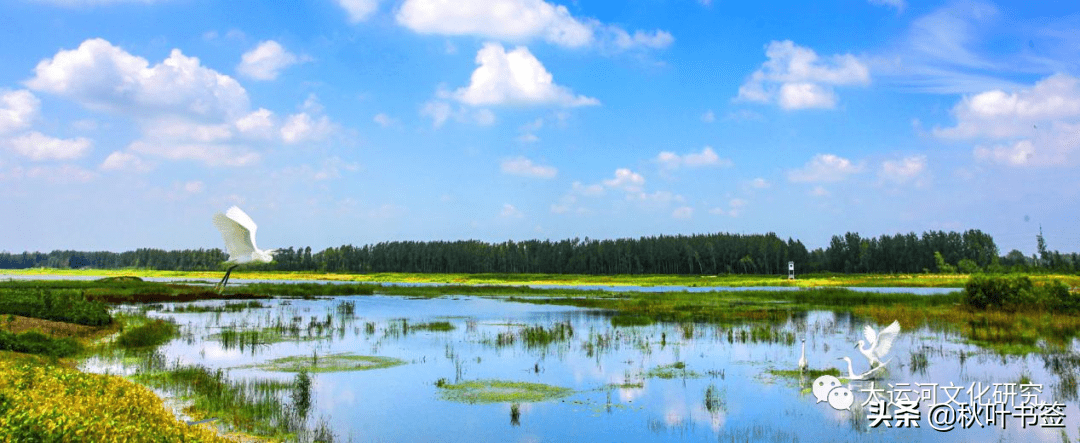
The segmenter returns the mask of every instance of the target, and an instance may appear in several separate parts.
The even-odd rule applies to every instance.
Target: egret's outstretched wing
[[[233,220],[249,231],[250,235],[249,234],[250,243],[255,250],[258,250],[256,240],[256,234],[257,226],[253,220],[246,213],[236,206],[232,206],[226,213],[226,216]]]
[[[863,332],[867,341],[867,345],[872,348],[877,339],[877,334],[875,330],[868,324],[864,326]]]
[[[878,334],[878,341],[875,347],[874,352],[877,357],[882,357],[888,353],[893,343],[900,332],[901,328],[897,320],[894,320],[889,326],[882,330],[880,334]]]
[[[255,239],[257,226],[253,220],[246,213],[236,206],[231,206],[226,212],[226,216],[236,222],[249,231],[251,244],[254,246],[256,245]]]
[[[252,241],[253,233],[233,218],[220,213],[214,215],[213,220],[214,225],[218,228],[221,233],[226,246],[227,251],[230,257],[230,261],[241,262],[249,261],[252,255],[255,250],[255,246]],[[234,207],[229,210],[231,216],[234,208],[246,217],[238,208]],[[250,217],[246,219],[250,222]]]

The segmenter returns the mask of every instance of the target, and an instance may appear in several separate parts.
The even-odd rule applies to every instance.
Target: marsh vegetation
[[[191,420],[214,419],[209,426],[288,440],[310,441],[321,438],[397,440],[387,420],[405,420],[420,410],[440,411],[432,425],[409,428],[409,439],[436,439],[448,428],[484,439],[529,429],[551,439],[598,438],[628,429],[641,429],[653,440],[684,440],[693,436],[723,439],[743,435],[793,435],[791,428],[765,420],[764,405],[798,419],[823,421],[826,433],[798,433],[800,441],[893,437],[859,424],[857,415],[835,422],[808,392],[808,382],[823,374],[841,375],[837,356],[859,356],[851,347],[866,322],[884,324],[899,318],[906,337],[895,345],[886,382],[1014,382],[1020,379],[1046,384],[1047,400],[1075,404],[1078,394],[1075,319],[1063,309],[1075,295],[1039,280],[1013,284],[979,283],[987,287],[1021,288],[1020,296],[1038,303],[999,302],[974,305],[971,292],[926,296],[898,293],[865,293],[836,288],[784,291],[637,292],[574,288],[524,289],[502,286],[439,286],[311,285],[306,294],[290,285],[237,286],[233,295],[249,298],[278,294],[275,298],[239,301],[199,292],[199,287],[124,279],[99,282],[121,295],[109,295],[89,282],[6,282],[13,292],[48,291],[55,297],[81,297],[87,305],[148,294],[150,302],[103,305],[110,322],[87,330],[27,329],[25,317],[16,314],[3,331],[11,335],[35,333],[51,341],[69,339],[81,348],[55,357],[88,356],[84,369],[123,375],[186,402],[182,412]],[[964,432],[962,438],[1023,438],[1023,431],[987,429]],[[795,365],[801,338],[805,338],[811,370],[802,373]],[[563,425],[569,418],[589,420],[589,429],[573,435]],[[365,291],[355,295],[332,296],[343,287]],[[921,435],[892,430],[903,438],[921,440]],[[1010,295],[987,296],[991,300],[1013,300]]]

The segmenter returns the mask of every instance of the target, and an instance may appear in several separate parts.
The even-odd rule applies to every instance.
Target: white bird
[[[885,368],[885,362],[861,374],[855,374],[853,370],[851,359],[846,356],[838,359],[847,361],[848,371],[848,380],[863,380],[877,378]]]
[[[808,363],[805,354],[805,338],[802,338],[802,352],[799,360],[798,361],[798,365],[801,372],[805,371],[808,367]]]
[[[213,223],[221,233],[229,255],[228,263],[232,263],[223,278],[215,288],[219,291],[223,290],[233,269],[242,264],[252,262],[270,263],[273,259],[273,255],[277,253],[277,249],[265,250],[260,250],[256,245],[255,237],[257,228],[256,224],[246,213],[236,206],[232,206],[224,214],[218,213],[213,216]]]
[[[867,358],[872,368],[873,367],[882,365],[881,358],[885,356],[890,350],[893,343],[900,332],[901,328],[898,321],[894,320],[891,324],[878,333],[869,325],[864,325],[864,335],[867,342],[860,340],[855,344],[859,352]],[[864,348],[868,341],[869,348]]]

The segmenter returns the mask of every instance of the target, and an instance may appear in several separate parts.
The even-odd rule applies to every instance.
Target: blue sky
[[[1080,251],[1080,8],[1059,3],[848,1],[831,4],[656,0],[615,2],[386,0],[324,0],[304,2],[217,2],[190,0],[0,0],[0,169],[3,251],[221,247],[210,216],[238,204],[258,222],[261,247],[358,245],[393,240],[617,238],[665,234],[775,232],[823,248],[831,235],[852,231],[868,235],[978,228],[993,235],[1003,254],[1014,248],[1031,255],[1040,224],[1050,249]]]

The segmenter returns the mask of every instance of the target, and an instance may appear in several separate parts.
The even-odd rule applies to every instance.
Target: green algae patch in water
[[[466,403],[504,403],[538,402],[552,400],[564,397],[573,393],[573,389],[537,383],[519,382],[500,380],[480,380],[468,381],[452,384],[440,379],[435,385],[440,388],[441,399]]]
[[[347,354],[338,354],[303,356],[294,356],[275,359],[257,367],[269,371],[292,372],[298,372],[305,371],[314,373],[358,371],[386,368],[405,364],[405,361],[391,357],[354,355]]]
[[[703,376],[699,373],[687,369],[685,363],[678,360],[677,362],[667,365],[657,367],[648,371],[643,375],[647,378],[676,379],[675,378],[685,379],[688,378],[699,378]]]

